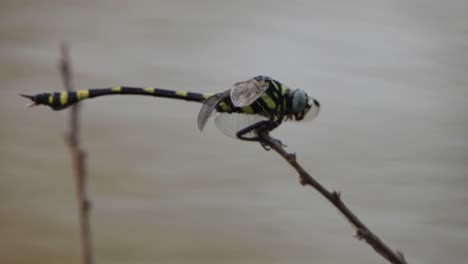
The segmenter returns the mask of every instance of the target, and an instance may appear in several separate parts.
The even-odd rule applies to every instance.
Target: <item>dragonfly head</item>
[[[308,96],[306,92],[301,89],[297,89],[292,92],[291,96],[292,104],[291,102],[292,112],[292,118],[298,121],[303,120],[311,120],[316,117],[320,109],[320,105],[318,101],[313,98]]]

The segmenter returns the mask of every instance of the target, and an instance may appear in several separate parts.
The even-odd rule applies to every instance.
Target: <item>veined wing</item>
[[[269,85],[265,80],[269,77],[262,76],[258,76],[246,81],[236,83],[230,90],[230,97],[233,105],[239,107],[251,105],[254,102],[268,89]]]
[[[212,114],[221,101],[222,101],[230,95],[230,90],[221,93],[215,94],[204,101],[197,118],[197,122],[199,130],[202,131],[206,124],[209,118]]]
[[[264,116],[260,115],[256,115],[237,113],[218,113],[214,120],[216,127],[225,135],[234,138],[238,139],[237,134],[241,130],[261,121],[268,120],[268,118]],[[253,138],[257,136],[253,131],[244,135],[244,137],[251,137]]]

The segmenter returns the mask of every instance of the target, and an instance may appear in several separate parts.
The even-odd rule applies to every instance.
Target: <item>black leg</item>
[[[249,141],[258,141],[258,136],[252,137],[247,137],[246,135],[251,132],[253,132],[256,134],[257,131],[270,131],[274,129],[274,128],[278,126],[275,121],[269,120],[263,120],[265,121],[260,121],[249,126],[237,132],[236,135],[239,139]]]
[[[271,149],[265,145],[262,141],[260,141],[258,135],[257,137],[258,132],[260,131],[264,132],[268,132],[279,126],[280,122],[271,120],[264,120],[251,125],[237,132],[237,137],[242,140],[251,141],[259,141],[264,149],[269,150]],[[251,132],[255,132],[256,136],[252,137],[246,137],[246,135]],[[280,144],[284,146],[280,141],[279,142]]]

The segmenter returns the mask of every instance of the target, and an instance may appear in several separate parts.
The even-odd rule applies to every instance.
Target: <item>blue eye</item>
[[[301,89],[297,89],[293,91],[292,96],[292,109],[293,113],[298,113],[304,110],[307,104],[308,98],[307,94],[302,90]]]

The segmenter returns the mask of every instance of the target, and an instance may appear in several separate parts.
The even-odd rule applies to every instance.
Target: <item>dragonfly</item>
[[[27,107],[42,105],[48,106],[54,110],[61,110],[86,99],[110,95],[142,95],[176,99],[202,103],[197,119],[197,124],[200,131],[204,129],[210,117],[214,116],[215,125],[225,135],[245,141],[259,141],[259,133],[272,131],[285,121],[295,121],[312,120],[319,114],[320,104],[316,99],[309,97],[303,89],[292,89],[272,78],[267,76],[260,75],[245,81],[237,82],[229,89],[219,93],[198,93],[181,90],[169,90],[151,87],[144,88],[140,87],[118,86],[110,88],[96,88],[71,91],[44,93],[33,95],[20,94],[31,100]]]

